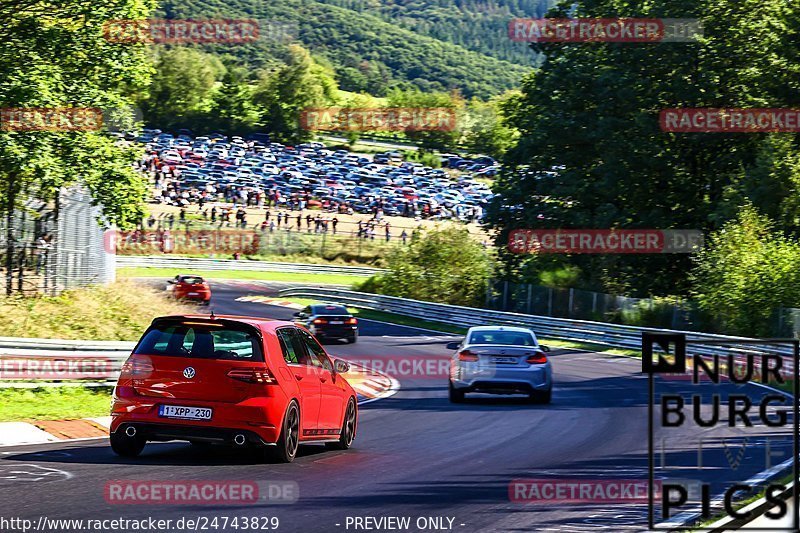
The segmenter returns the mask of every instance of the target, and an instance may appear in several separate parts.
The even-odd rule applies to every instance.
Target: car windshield
[[[143,355],[152,355],[231,360],[264,361],[260,345],[260,341],[253,328],[243,324],[227,323],[209,323],[185,321],[183,322],[163,322],[151,326],[142,338],[133,353]]]
[[[194,276],[185,276],[180,279],[181,282],[189,284],[200,284],[204,282],[203,278]]]
[[[467,344],[471,345],[475,344],[496,345],[523,346],[535,346],[536,343],[532,334],[524,332],[496,330],[487,330],[485,331],[475,331],[470,334]]]
[[[318,315],[350,315],[346,308],[342,306],[329,305],[327,306],[315,306],[313,309],[313,314]]]

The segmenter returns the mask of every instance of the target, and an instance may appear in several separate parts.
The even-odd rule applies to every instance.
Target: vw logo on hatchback
[[[196,373],[194,368],[192,367],[186,367],[183,372],[183,376],[188,379],[191,379],[195,377]]]

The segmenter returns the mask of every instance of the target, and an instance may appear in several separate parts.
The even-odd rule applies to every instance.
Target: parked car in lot
[[[211,289],[209,283],[200,276],[192,275],[177,275],[172,279],[167,281],[167,290],[171,291],[173,297],[180,300],[188,300],[200,302],[204,305],[209,305],[211,298]]]
[[[358,321],[343,305],[330,303],[308,305],[302,310],[294,314],[294,321],[306,327],[320,340],[331,339],[346,339],[348,343],[356,343],[358,336]]]
[[[113,394],[109,443],[116,454],[127,457],[139,456],[148,441],[184,440],[196,444],[222,444],[242,449],[251,448],[283,462],[290,462],[295,458],[299,443],[323,443],[335,449],[348,449],[356,436],[358,416],[356,394],[343,376],[350,368],[346,362],[332,359],[308,331],[289,322],[267,319],[204,315],[160,317],[154,320],[125,363]]]
[[[449,398],[451,402],[459,403],[464,401],[466,393],[473,392],[496,394],[527,394],[532,402],[547,403],[551,402],[552,386],[552,368],[546,353],[550,351],[548,347],[539,344],[534,332],[527,328],[500,326],[480,326],[470,328],[463,341],[448,343],[447,348],[455,350],[452,360],[449,383]]]
[[[409,209],[390,208],[385,213],[410,217],[451,218],[472,221],[481,221],[489,200],[481,196],[466,201],[467,188],[472,186],[463,178],[474,175],[468,171],[454,182],[451,173],[415,162],[405,161],[399,152],[389,152],[370,158],[350,153],[344,150],[330,151],[320,143],[303,143],[294,148],[275,143],[260,143],[234,136],[229,139],[217,133],[193,138],[185,134],[177,139],[170,135],[151,131],[140,138],[145,144],[145,163],[158,161],[161,169],[167,165],[172,171],[154,201],[183,206],[199,202],[202,195],[206,202],[247,196],[247,201],[263,199],[280,193],[277,206],[294,205],[296,209],[301,198],[309,205],[325,201],[325,210],[343,212],[375,213],[388,201],[395,202],[400,196],[410,203]],[[491,159],[484,157],[472,160],[453,155],[452,159],[464,168],[480,169],[473,172],[484,172]],[[434,196],[447,191],[461,194],[435,201]],[[458,205],[465,207],[454,212],[453,207]],[[213,191],[203,189],[213,187]]]

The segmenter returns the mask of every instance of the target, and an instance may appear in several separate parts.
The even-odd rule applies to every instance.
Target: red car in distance
[[[197,301],[205,305],[209,305],[211,298],[211,290],[209,284],[202,277],[194,275],[176,275],[174,279],[167,281],[171,288],[173,297],[180,300],[188,300]]]
[[[356,435],[358,410],[356,394],[343,376],[349,369],[348,363],[340,360],[333,361],[308,331],[290,322],[257,318],[212,315],[157,317],[147,330],[124,365],[113,395],[109,443],[116,454],[127,457],[138,456],[148,441],[184,440],[196,444],[222,444],[243,449],[256,449],[282,462],[292,462],[301,443],[323,443],[335,449],[349,449]]]

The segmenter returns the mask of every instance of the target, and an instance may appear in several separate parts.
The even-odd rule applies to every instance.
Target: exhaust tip
[[[126,436],[131,437],[131,438],[135,436],[137,432],[136,428],[133,426],[128,426],[125,430],[125,432]]]
[[[233,439],[235,444],[239,446],[245,445],[246,441],[246,437],[242,434],[236,434]]]

